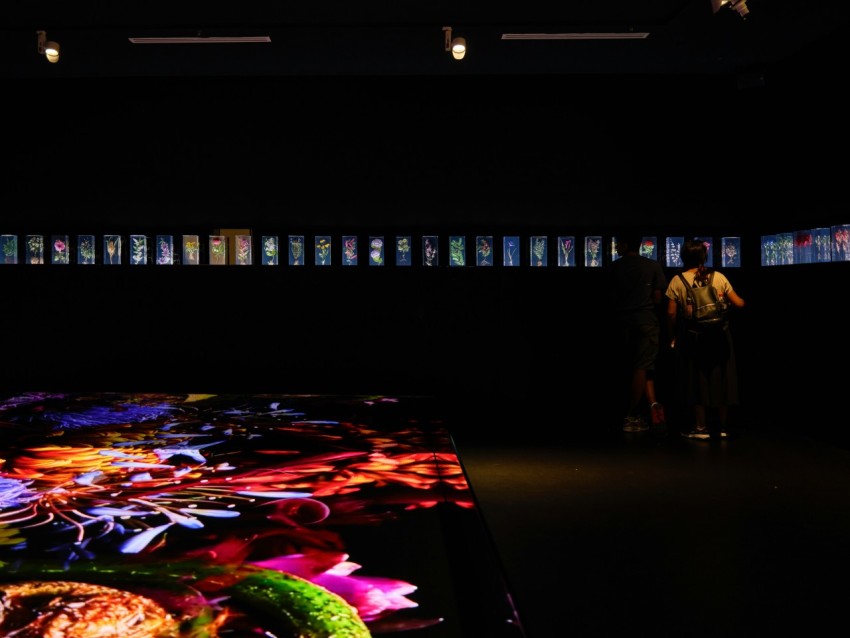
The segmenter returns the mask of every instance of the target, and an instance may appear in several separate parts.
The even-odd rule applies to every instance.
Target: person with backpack
[[[736,293],[728,279],[722,272],[706,269],[707,247],[703,241],[695,239],[683,243],[680,254],[683,270],[671,279],[666,290],[667,306],[668,334],[671,338],[670,346],[673,350],[675,390],[681,404],[693,410],[694,425],[680,433],[686,438],[706,440],[712,436],[707,421],[707,409],[716,410],[717,422],[713,433],[720,438],[728,437],[728,407],[738,403],[737,372],[733,340],[728,321],[728,309],[744,307],[744,299]]]

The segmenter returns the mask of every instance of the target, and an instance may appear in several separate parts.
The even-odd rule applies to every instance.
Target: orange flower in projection
[[[352,494],[367,489],[405,489],[403,495],[393,496],[392,500],[406,502],[408,508],[429,507],[448,498],[464,507],[473,507],[468,494],[469,487],[456,455],[451,453],[413,452],[392,453],[382,452],[344,452],[291,461],[280,466],[244,473],[229,479],[228,484],[258,494],[286,488],[309,493],[315,499]],[[444,494],[446,487],[456,493],[450,497]]]

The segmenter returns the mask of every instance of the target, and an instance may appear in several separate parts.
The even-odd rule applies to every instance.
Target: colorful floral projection
[[[383,566],[390,551],[396,565],[426,548],[428,539],[382,535],[382,528],[445,508],[474,516],[474,506],[460,464],[440,426],[405,411],[405,401],[388,397],[218,396],[214,395],[116,394],[75,395],[33,393],[0,399],[4,446],[0,450],[0,565],[4,596],[0,635],[62,635],[80,637],[113,635],[117,626],[126,627],[125,635],[206,638],[237,636],[359,637],[440,626],[441,610],[420,608],[418,583],[369,568],[374,559]],[[382,427],[336,414],[381,414]]]

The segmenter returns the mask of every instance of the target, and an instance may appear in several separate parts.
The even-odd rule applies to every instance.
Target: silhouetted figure
[[[607,267],[612,300],[614,328],[616,332],[618,353],[630,369],[623,424],[623,432],[636,432],[648,430],[649,426],[642,412],[649,413],[653,424],[661,431],[665,423],[664,409],[657,400],[654,375],[659,351],[660,328],[659,307],[668,283],[659,262],[640,255],[641,236],[624,234],[617,236],[616,250],[619,257]]]
[[[684,318],[687,311],[687,286],[713,285],[722,299],[732,307],[743,307],[745,302],[734,290],[728,279],[720,272],[715,270],[710,285],[708,281],[709,270],[705,266],[707,248],[701,240],[688,240],[681,247],[684,283],[678,276],[672,278],[666,290],[668,329],[674,354],[674,380],[676,395],[681,405],[693,408],[694,426],[682,431],[682,435],[688,438],[705,440],[711,438],[705,414],[707,408],[716,409],[718,418],[717,436],[725,439],[728,435],[728,406],[738,404],[737,370],[732,336],[727,323],[721,328],[707,332],[695,333],[686,329]]]

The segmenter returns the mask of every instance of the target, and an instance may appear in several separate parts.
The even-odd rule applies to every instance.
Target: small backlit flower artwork
[[[41,235],[28,235],[26,239],[26,261],[28,264],[39,265],[44,264],[44,237]]]
[[[173,253],[173,237],[170,235],[158,235],[156,239],[156,265],[173,265],[174,256]]]
[[[78,235],[77,261],[79,265],[90,265],[95,264],[95,239],[93,235]]]
[[[531,265],[535,267],[544,267],[548,265],[547,256],[548,240],[546,236],[533,236],[530,240]]]
[[[674,268],[682,268],[683,264],[681,260],[681,249],[684,242],[684,236],[668,236],[665,241],[665,262],[667,267]]]
[[[793,240],[794,262],[796,264],[812,263],[813,237],[811,230],[798,230],[794,232]]]
[[[782,232],[774,235],[776,258],[776,265],[792,265],[794,262],[794,256],[793,233],[789,232]]]
[[[209,237],[209,246],[210,256],[209,261],[211,265],[225,265],[227,257],[227,237],[222,235],[213,235]]]
[[[279,241],[277,236],[262,236],[263,255],[262,264],[265,265],[278,265],[279,247]]]
[[[343,259],[342,263],[346,266],[356,266],[358,261],[358,255],[357,236],[343,236],[342,241]]]
[[[602,238],[599,236],[589,236],[585,238],[585,266],[590,267],[602,267],[601,251]]]
[[[574,255],[575,238],[572,236],[562,236],[558,238],[558,265],[561,267],[571,267],[575,266]]]
[[[51,263],[64,265],[70,263],[68,240],[68,235],[55,235],[51,237],[52,247],[52,254]]]
[[[731,268],[740,267],[740,252],[739,248],[740,242],[740,237],[721,237],[722,257],[722,265],[726,268]]]
[[[476,266],[493,266],[493,240],[492,236],[478,236],[476,239]]]
[[[831,230],[832,238],[832,261],[850,261],[850,224],[832,226]]]
[[[0,243],[2,243],[3,263],[8,264],[18,264],[18,239],[17,235],[2,235],[0,238]]]
[[[503,265],[507,267],[512,267],[519,266],[519,236],[505,236],[503,239]]]
[[[612,262],[621,258],[617,250],[617,246],[618,240],[616,236],[612,236],[610,239],[609,253],[609,258]]]
[[[379,236],[372,236],[369,240],[369,266],[383,266],[385,263],[385,247],[384,238]]]
[[[252,250],[251,235],[235,235],[236,253],[236,265],[252,265]]]
[[[104,251],[104,263],[108,265],[120,265],[121,261],[122,239],[120,235],[105,235],[103,239]]]
[[[774,266],[778,265],[778,252],[775,235],[771,234],[772,235],[761,235],[761,266]]]
[[[435,267],[439,265],[438,242],[438,238],[435,236],[423,236],[422,240],[423,258],[423,266],[428,267]]]
[[[466,240],[464,236],[451,236],[449,240],[449,267],[462,267],[466,265]]]
[[[832,260],[831,251],[831,229],[826,227],[812,229],[814,245],[814,261],[821,263],[829,262]]]
[[[199,265],[200,261],[199,257],[200,247],[200,239],[198,235],[183,235],[183,261],[185,265]]]
[[[401,266],[408,266],[412,265],[411,252],[411,236],[400,236],[396,238],[396,265]]]
[[[144,265],[147,261],[147,237],[143,235],[130,235],[130,261],[131,265]]]
[[[304,235],[289,235],[289,265],[294,266],[304,266]]]
[[[330,236],[317,236],[315,239],[315,264],[318,266],[326,266],[331,264],[331,240]]]
[[[652,260],[657,260],[657,239],[654,237],[642,237],[639,249],[639,255]]]

